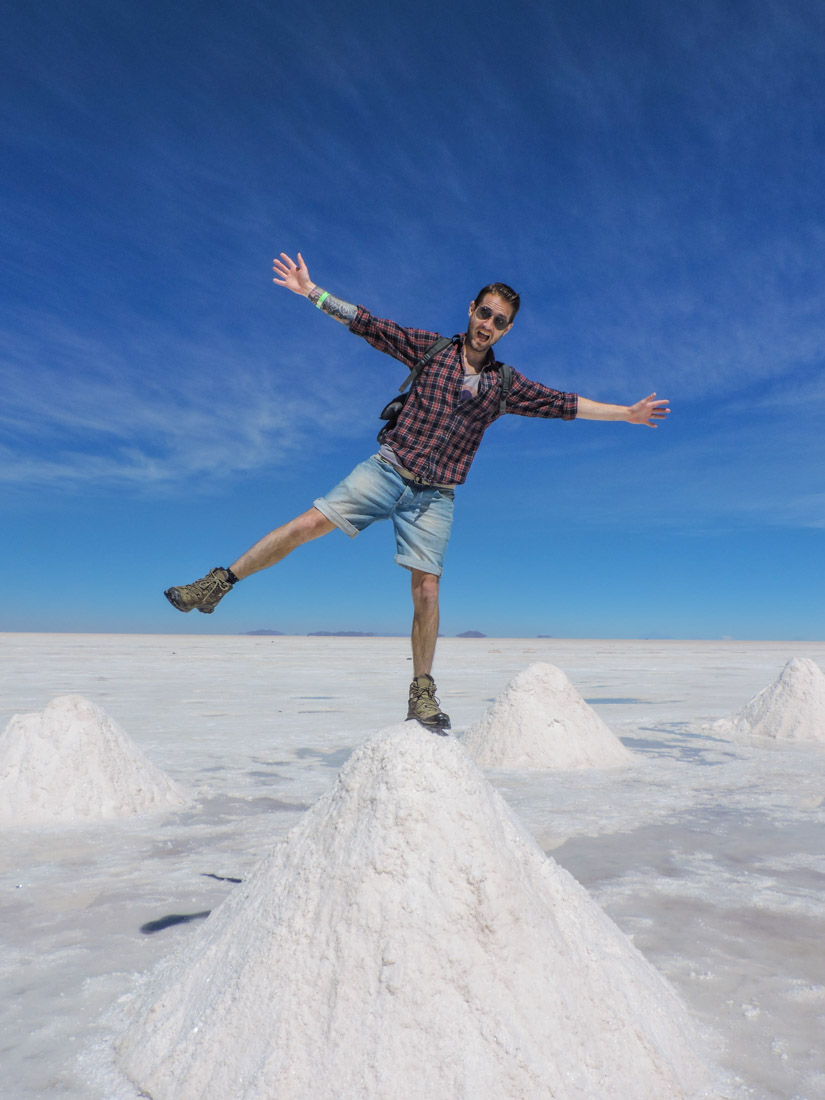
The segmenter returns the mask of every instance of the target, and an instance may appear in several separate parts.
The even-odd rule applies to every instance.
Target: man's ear
[[[470,304],[469,306],[468,315],[472,315],[474,311],[476,306],[476,302],[473,300]]]

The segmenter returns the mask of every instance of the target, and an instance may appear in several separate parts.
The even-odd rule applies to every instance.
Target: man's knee
[[[291,525],[295,530],[308,539],[317,537],[327,533],[334,528],[334,524],[316,508],[312,507],[294,519]]]
[[[412,595],[416,606],[428,606],[437,605],[439,594],[439,584],[440,578],[436,575],[414,570],[412,576]]]

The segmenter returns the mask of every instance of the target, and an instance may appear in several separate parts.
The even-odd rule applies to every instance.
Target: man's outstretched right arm
[[[357,306],[342,300],[323,290],[311,281],[306,265],[300,252],[297,255],[297,263],[284,253],[280,253],[280,259],[273,260],[273,270],[276,274],[273,282],[309,299],[318,308],[348,328],[357,316]]]
[[[297,252],[297,263],[283,252],[279,258],[273,261],[274,283],[309,299],[317,308],[348,328],[353,334],[364,339],[378,350],[411,367],[438,338],[438,333],[418,329],[404,328],[389,320],[374,317],[366,310],[332,295],[313,283],[301,254]]]

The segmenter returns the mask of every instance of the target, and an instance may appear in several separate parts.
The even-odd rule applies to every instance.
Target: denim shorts
[[[418,485],[404,478],[389,462],[374,455],[359,465],[342,481],[324,496],[314,500],[314,505],[326,518],[352,538],[377,520],[391,519],[394,527],[397,550],[394,560],[401,566],[440,576],[451,529],[454,506],[454,489],[425,485]]]

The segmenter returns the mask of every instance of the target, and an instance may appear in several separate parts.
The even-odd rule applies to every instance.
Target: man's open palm
[[[656,420],[664,420],[671,409],[661,407],[669,405],[667,399],[654,400],[656,396],[655,392],[630,407],[628,421],[629,423],[640,424],[655,428],[656,424],[650,422]]]
[[[278,285],[283,286],[300,295],[307,296],[314,285],[310,279],[306,265],[300,252],[297,255],[297,264],[285,253],[280,253],[280,259],[276,258],[273,262],[273,270],[277,276],[272,280]]]

